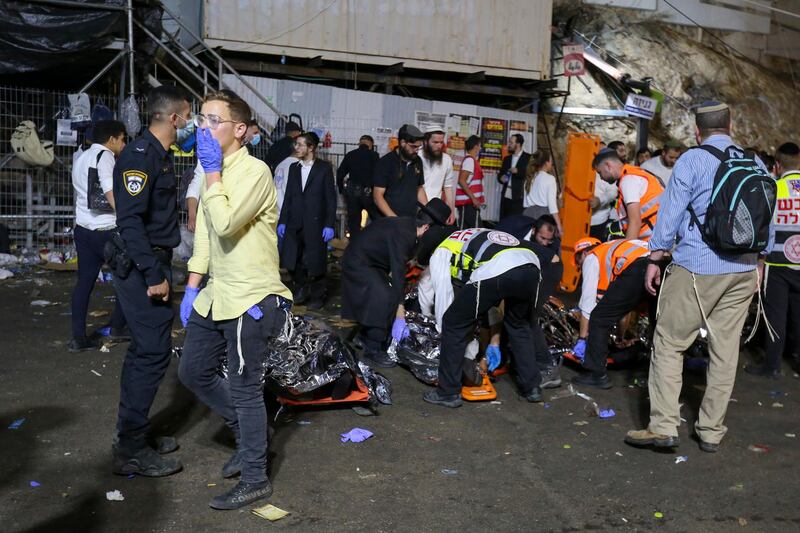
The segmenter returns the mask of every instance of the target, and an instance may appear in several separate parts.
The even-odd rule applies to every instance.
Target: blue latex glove
[[[188,287],[185,288],[185,293],[180,306],[180,318],[183,325],[185,328],[187,325],[193,308],[193,304],[200,291],[200,288]]]
[[[501,360],[501,351],[499,346],[491,344],[487,346],[485,355],[486,355],[488,365],[488,369],[490,372],[496,370],[500,366]]]
[[[277,227],[277,233],[278,237],[282,239],[283,238],[285,234],[286,226],[285,224],[279,224]]]
[[[587,344],[586,339],[579,339],[576,343],[572,350],[573,354],[578,357],[581,362],[583,362],[585,355],[586,348]]]
[[[372,437],[374,435],[371,431],[359,428],[355,428],[350,431],[346,433],[341,434],[341,442],[350,442],[357,443],[362,442]]]
[[[222,167],[223,156],[221,147],[216,139],[212,135],[209,129],[205,128],[201,128],[196,131],[197,151],[196,149],[197,157],[205,173],[220,172]]]
[[[394,321],[391,334],[393,339],[397,342],[401,342],[401,341],[409,336],[410,332],[405,319],[400,317],[396,317]]]
[[[257,321],[261,319],[263,317],[263,313],[257,304],[255,305],[254,305],[246,311],[247,314],[255,320]]]
[[[324,229],[323,227],[322,237],[325,243],[326,243],[333,239],[334,235],[334,229],[330,227],[325,227]]]

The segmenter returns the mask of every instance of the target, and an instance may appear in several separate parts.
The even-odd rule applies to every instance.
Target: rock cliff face
[[[680,28],[660,23],[634,11],[591,7],[572,2],[562,2],[554,11],[555,24],[571,26],[590,41],[597,52],[612,65],[636,79],[652,76],[654,86],[666,94],[661,113],[651,122],[650,148],[658,148],[667,138],[674,138],[688,145],[695,145],[693,115],[688,108],[701,101],[714,99],[728,103],[733,109],[733,127],[735,140],[745,146],[756,146],[770,152],[787,140],[800,141],[800,94],[789,70],[785,73],[771,71],[747,59],[739,57],[723,46],[702,44]],[[563,115],[559,131],[552,137],[558,153],[565,136],[565,129],[599,134],[604,141],[624,140],[633,148],[636,128],[633,120]],[[608,79],[595,69],[580,80],[572,80],[566,107],[620,108],[620,104],[608,88]],[[552,135],[556,118],[549,113],[546,117]],[[561,100],[553,99],[548,105],[560,106]]]

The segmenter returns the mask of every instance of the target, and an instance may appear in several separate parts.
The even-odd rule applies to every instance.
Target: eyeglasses
[[[208,128],[212,130],[216,130],[220,124],[227,123],[237,123],[237,121],[231,120],[224,120],[220,117],[212,114],[205,115],[197,113],[193,118],[194,124],[199,128]]]

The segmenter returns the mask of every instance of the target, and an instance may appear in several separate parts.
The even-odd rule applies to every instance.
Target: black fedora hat
[[[418,202],[421,211],[430,217],[436,225],[444,226],[451,213],[451,209],[444,201],[439,198],[434,198],[424,205]]]

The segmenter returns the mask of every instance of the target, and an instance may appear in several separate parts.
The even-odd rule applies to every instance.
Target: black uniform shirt
[[[418,188],[424,185],[424,177],[421,160],[416,156],[409,162],[402,160],[398,152],[399,148],[383,156],[377,163],[373,179],[373,186],[385,188],[385,200],[398,217],[406,216],[415,217],[417,210],[417,200]]]
[[[372,150],[367,146],[362,143],[358,148],[347,153],[341,163],[337,171],[336,179],[338,188],[341,194],[344,192],[344,178],[349,174],[348,184],[359,187],[371,187],[372,183],[374,170],[379,158],[378,153]]]
[[[126,146],[115,165],[113,190],[116,206],[117,228],[126,246],[128,254],[144,276],[148,286],[158,285],[165,279],[153,251],[153,246],[170,250],[180,244],[181,239],[178,224],[177,195],[177,180],[174,172],[172,155],[148,129],[143,135]]]

